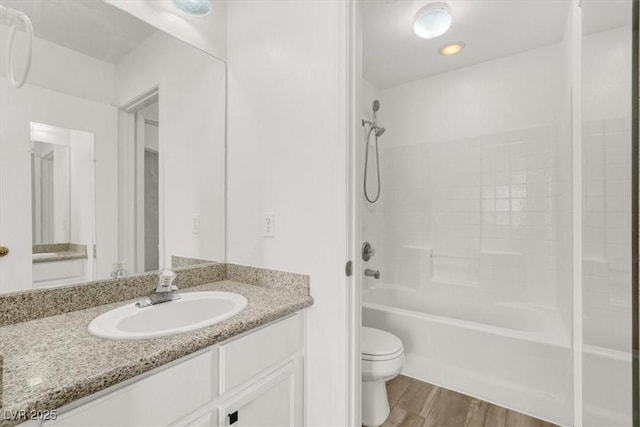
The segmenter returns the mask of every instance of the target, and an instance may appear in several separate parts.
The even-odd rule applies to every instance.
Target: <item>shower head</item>
[[[372,106],[373,111],[376,112],[378,111],[380,107],[380,103],[379,100],[374,100]]]
[[[386,129],[383,127],[377,127],[376,125],[375,130],[375,135],[376,137],[380,137],[384,133]]]

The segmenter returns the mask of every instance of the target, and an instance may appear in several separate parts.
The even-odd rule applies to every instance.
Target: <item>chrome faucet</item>
[[[158,284],[154,293],[146,297],[142,300],[136,303],[136,307],[141,308],[150,306],[174,300],[180,299],[181,297],[177,292],[179,288],[172,284],[176,277],[176,273],[169,269],[165,269],[160,274]]]
[[[373,278],[378,279],[380,278],[380,274],[379,270],[366,269],[364,273],[366,277],[375,277]]]

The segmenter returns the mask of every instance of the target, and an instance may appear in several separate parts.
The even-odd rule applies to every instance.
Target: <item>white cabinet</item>
[[[221,407],[219,411],[220,417],[219,426],[250,427],[295,427],[303,425],[302,400],[302,361],[293,361],[262,381],[253,384]]]
[[[223,427],[232,425],[236,427],[303,426],[303,358],[302,314],[298,314],[260,329],[245,334],[174,362],[167,367],[161,367],[124,385],[117,385],[83,401],[61,409],[57,419],[43,422],[42,427],[119,426]]]
[[[219,390],[221,394],[226,393],[267,371],[269,367],[273,366],[285,360],[295,354],[303,346],[302,329],[298,316],[275,323],[270,326],[220,345],[220,358],[221,370]]]
[[[46,426],[84,427],[89,426],[95,427],[110,426],[129,427],[166,425],[179,420],[186,414],[202,407],[211,401],[215,394],[210,380],[215,371],[214,366],[216,362],[215,348],[136,382],[83,405],[65,414],[61,414],[57,419],[45,423]]]
[[[75,259],[71,260],[55,261],[33,263],[32,270],[33,287],[38,287],[53,286],[81,281],[88,280],[86,269],[87,259]]]
[[[207,412],[203,415],[192,421],[188,422],[184,424],[177,424],[179,425],[183,425],[186,427],[214,427],[218,426],[217,419],[217,411],[212,412]]]

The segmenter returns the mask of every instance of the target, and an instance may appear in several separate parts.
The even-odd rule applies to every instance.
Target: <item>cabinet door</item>
[[[277,371],[272,375],[240,392],[227,404],[220,407],[220,426],[247,427],[300,427],[302,423],[302,407],[301,360],[295,360]]]

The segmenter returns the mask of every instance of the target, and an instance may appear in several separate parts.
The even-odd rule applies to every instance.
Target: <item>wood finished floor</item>
[[[382,427],[556,427],[555,425],[478,399],[416,380],[405,376],[400,375],[387,383],[387,392],[391,409],[390,416]]]

